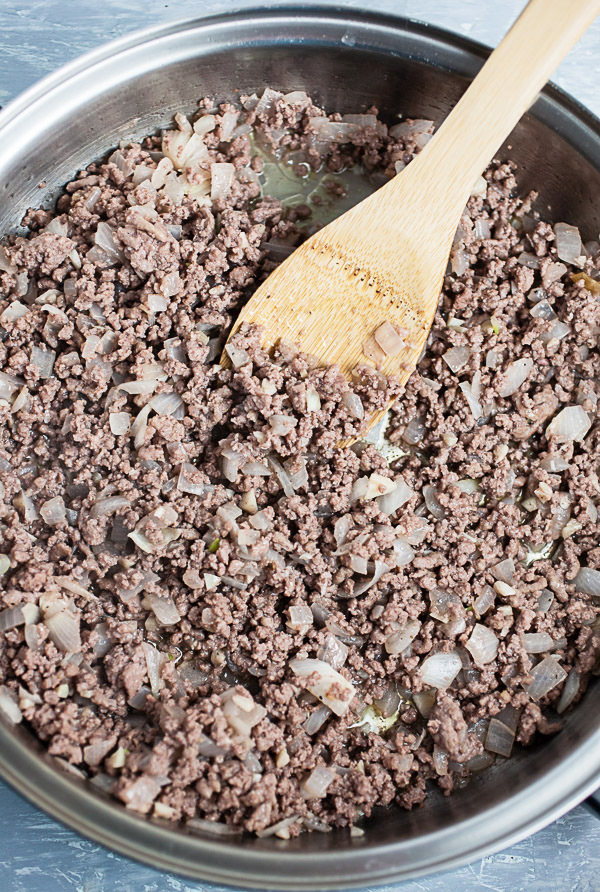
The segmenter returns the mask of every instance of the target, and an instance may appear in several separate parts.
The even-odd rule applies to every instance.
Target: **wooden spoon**
[[[282,338],[297,343],[302,351],[316,356],[322,364],[336,363],[349,378],[354,367],[365,363],[364,343],[373,345],[373,333],[386,322],[401,332],[406,345],[393,355],[380,354],[378,367],[405,383],[416,366],[434,317],[455,233],[476,180],[554,70],[600,11],[600,0],[531,0],[432,139],[406,169],[370,196],[310,237],[266,279],[242,310],[232,330],[232,334],[245,322],[263,326],[263,345],[270,348]],[[370,428],[385,413],[370,418]]]

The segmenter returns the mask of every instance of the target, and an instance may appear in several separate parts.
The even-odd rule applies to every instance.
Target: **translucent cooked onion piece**
[[[427,508],[433,516],[438,520],[444,519],[446,515],[445,509],[438,501],[436,492],[433,486],[428,485],[423,487],[423,496]]]
[[[317,733],[325,723],[332,713],[332,711],[326,706],[322,704],[312,711],[302,726],[305,732],[310,735],[313,735]]]
[[[337,715],[342,716],[347,712],[354,697],[355,690],[351,682],[325,662],[318,659],[295,659],[290,662],[290,668],[297,677],[311,680],[306,686],[308,690]]]
[[[575,699],[579,691],[580,683],[580,675],[575,669],[571,669],[569,673],[559,700],[556,710],[559,715],[565,712]]]
[[[404,538],[399,538],[394,541],[393,548],[393,553],[391,557],[395,560],[396,567],[401,567],[409,564],[415,559],[415,552],[409,543]]]
[[[51,527],[66,521],[66,511],[64,501],[61,496],[57,496],[41,504],[40,510],[40,517]]]
[[[183,417],[184,404],[181,396],[175,393],[162,393],[153,396],[149,403],[150,407],[159,415],[164,416],[172,415],[179,418]]]
[[[114,412],[109,414],[109,423],[111,431],[115,436],[124,435],[128,433],[131,425],[131,415],[126,412]]]
[[[310,607],[303,605],[295,605],[288,607],[289,619],[287,623],[287,627],[293,630],[304,634],[313,625],[313,615]]]
[[[90,512],[90,516],[94,518],[111,515],[122,509],[131,507],[130,501],[126,498],[120,495],[116,495],[100,499],[92,505]]]
[[[329,786],[337,776],[334,770],[324,767],[316,767],[310,773],[306,779],[301,783],[301,792],[304,798],[309,799],[318,798],[322,798],[327,794],[327,790]]]
[[[48,630],[49,636],[58,649],[68,653],[74,653],[79,651],[81,646],[79,617],[67,610],[60,610],[52,614],[48,613],[44,618],[44,623]]]
[[[126,263],[126,257],[124,253],[117,245],[115,239],[113,230],[107,222],[100,221],[97,226],[97,230],[94,239],[96,246],[100,248],[110,259],[111,263]]]
[[[231,361],[233,367],[237,369],[241,368],[246,365],[251,361],[248,352],[244,349],[236,347],[234,344],[229,343],[225,345],[224,351],[225,351]]]
[[[573,581],[576,591],[595,597],[600,596],[600,571],[592,568],[582,567]]]
[[[228,162],[212,163],[210,167],[211,175],[211,201],[222,200],[228,197],[235,176],[235,169],[234,165]]]
[[[159,652],[155,646],[148,642],[143,642],[143,646],[147,669],[152,695],[157,696],[164,683],[161,677],[161,671],[163,666],[167,659],[165,655]]]
[[[495,578],[509,584],[514,584],[514,578],[515,566],[513,560],[509,558],[503,560],[491,567],[491,571]]]
[[[22,720],[22,713],[17,701],[16,695],[6,685],[0,685],[0,713],[12,724],[19,724]]]
[[[8,630],[25,624],[25,616],[23,612],[22,605],[15,605],[17,606],[8,607],[1,611],[0,612],[0,633]]]
[[[349,651],[348,646],[335,635],[331,634],[326,637],[323,644],[319,648],[317,652],[317,658],[331,665],[334,669],[339,670],[345,664]]]
[[[528,653],[534,654],[547,652],[552,649],[554,645],[554,641],[550,635],[546,632],[540,632],[536,633],[521,633],[521,642],[524,650]]]
[[[424,683],[443,690],[447,689],[457,676],[462,667],[461,657],[455,652],[446,653],[440,652],[425,659],[420,668],[420,674]]]
[[[476,599],[473,604],[473,609],[476,617],[479,619],[494,605],[496,594],[490,586],[486,585],[479,596]]]
[[[151,592],[145,592],[144,599],[161,625],[170,626],[180,622],[181,618],[180,614],[173,600],[170,596],[163,597]]]
[[[547,656],[531,670],[532,680],[530,684],[524,686],[524,688],[532,699],[536,701],[540,700],[567,677],[567,673],[554,657]]]
[[[497,657],[499,643],[497,637],[493,631],[484,625],[480,624],[475,624],[471,635],[465,646],[472,656],[474,661],[477,666],[482,666],[493,661]]]
[[[402,653],[417,637],[421,628],[421,622],[417,620],[411,620],[405,626],[389,635],[385,641],[385,648],[388,654],[393,655]]]
[[[486,750],[508,758],[511,754],[515,738],[515,729],[508,726],[497,717],[492,717],[489,724],[484,746]]]
[[[506,397],[513,395],[523,384],[529,375],[533,367],[533,360],[529,358],[522,358],[510,363],[506,370],[506,381],[500,391],[500,397]]]
[[[269,456],[267,460],[273,472],[275,473],[286,496],[290,497],[294,495],[295,491],[290,480],[289,476],[279,461],[274,456]]]
[[[56,355],[55,351],[34,345],[31,349],[31,365],[35,367],[40,378],[46,379],[52,376]]]
[[[389,516],[395,513],[397,510],[408,502],[414,494],[414,491],[401,479],[394,484],[394,488],[390,491],[376,497],[377,504],[382,512]]]
[[[560,260],[571,264],[576,263],[581,260],[583,252],[581,236],[577,227],[564,223],[560,222],[555,224],[554,229],[557,254]]]
[[[592,423],[588,415],[580,405],[565,407],[555,416],[546,429],[546,436],[558,443],[567,442],[578,442],[583,440],[590,429]]]
[[[214,487],[212,484],[201,482],[196,482],[195,478],[199,475],[198,469],[190,463],[186,462],[182,462],[179,476],[177,482],[177,489],[182,492],[201,496],[209,492],[213,491]]]
[[[396,355],[404,349],[406,345],[403,339],[393,325],[389,322],[385,321],[374,332],[373,337],[383,352],[389,357]]]
[[[375,560],[373,573],[370,579],[367,580],[354,588],[353,597],[358,597],[362,595],[379,581],[385,573],[390,570],[390,566],[384,562]]]
[[[452,372],[456,373],[468,363],[471,353],[469,347],[459,346],[451,348],[442,355],[442,357]]]
[[[464,382],[459,382],[459,386],[463,393],[466,399],[473,417],[477,422],[483,415],[483,409],[479,400],[480,390],[481,373],[478,370],[473,377],[472,383]]]
[[[419,692],[413,692],[412,698],[415,705],[420,714],[424,718],[429,718],[435,702],[436,696],[436,689],[430,689]]]

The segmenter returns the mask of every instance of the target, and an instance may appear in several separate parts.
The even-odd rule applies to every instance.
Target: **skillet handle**
[[[600,819],[600,789],[593,793],[586,799],[583,804]]]

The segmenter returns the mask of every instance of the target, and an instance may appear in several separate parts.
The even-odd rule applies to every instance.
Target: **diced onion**
[[[238,122],[239,114],[238,112],[228,112],[223,113],[221,124],[220,141],[225,142],[230,140]]]
[[[600,571],[592,568],[582,567],[576,576],[573,582],[576,590],[581,593],[596,597],[600,596]]]
[[[423,682],[439,689],[447,689],[457,676],[462,667],[461,657],[455,652],[446,653],[440,652],[425,659],[420,668],[420,672]]]
[[[319,411],[321,408],[321,401],[318,392],[313,388],[307,386],[306,395],[306,403],[307,411]],[[347,400],[347,399],[349,393],[344,394],[343,401],[347,408],[350,410],[354,417],[358,417],[351,408]],[[359,403],[360,403],[360,398],[356,397]],[[353,393],[352,396],[356,396]]]
[[[306,685],[308,690],[332,710],[336,715],[341,716],[345,714],[349,708],[355,693],[353,685],[343,676],[324,661],[317,659],[295,659],[290,662],[290,668],[298,678],[311,678],[310,683]]]
[[[554,645],[554,641],[550,635],[546,632],[540,632],[538,633],[521,633],[521,643],[525,652],[534,654],[547,652],[552,649]]]
[[[404,539],[398,538],[394,540],[393,548],[394,550],[393,556],[397,567],[405,566],[410,563],[411,563],[415,556],[415,552],[409,543]]]
[[[211,174],[211,200],[221,200],[227,198],[234,180],[235,173],[235,169],[234,165],[228,162],[212,163],[210,168]]]
[[[482,591],[482,592],[473,603],[473,609],[476,617],[480,618],[495,604],[495,592],[490,586],[486,585]]]
[[[415,639],[418,635],[421,628],[421,623],[417,620],[411,620],[402,628],[394,632],[385,639],[385,648],[388,654],[393,655],[402,653]]]
[[[492,717],[489,725],[484,745],[486,750],[508,758],[511,754],[515,736],[515,730],[509,727],[498,718]]]
[[[379,346],[387,356],[396,356],[406,345],[404,341],[395,328],[390,322],[385,321],[374,332],[373,337]]]
[[[591,427],[592,423],[588,415],[580,405],[565,407],[556,415],[546,429],[546,436],[559,443],[573,441],[577,442],[583,440]]]
[[[439,520],[443,519],[446,515],[445,509],[443,507],[438,501],[435,490],[433,486],[428,485],[423,487],[423,495],[427,508],[434,517]]]
[[[61,496],[57,496],[43,503],[40,508],[40,516],[48,525],[53,526],[66,521],[66,511],[64,501]]]
[[[80,631],[79,626],[79,618],[68,610],[60,610],[44,617],[44,623],[48,630],[49,635],[56,647],[65,652],[70,653],[74,653],[79,651],[81,647]]]
[[[40,378],[50,378],[52,375],[56,354],[54,351],[34,345],[31,350],[31,363],[36,369]]]
[[[184,404],[182,398],[177,394],[172,392],[170,393],[161,393],[153,396],[149,403],[150,407],[159,415],[164,416],[172,415],[178,418],[183,417],[183,412]]]
[[[477,666],[482,666],[493,661],[497,657],[499,643],[497,637],[493,631],[484,625],[480,624],[475,624],[471,635],[465,646],[469,651],[473,657],[474,661]]]
[[[468,363],[471,353],[469,347],[459,346],[451,348],[444,353],[442,357],[452,372],[456,373]]]
[[[557,316],[553,309],[547,300],[543,299],[535,304],[531,309],[530,313],[533,318],[540,319],[547,321],[552,321],[557,319]]]
[[[125,382],[118,385],[118,389],[122,390],[131,395],[147,395],[153,393],[157,385],[157,380],[140,380],[138,381]]]
[[[424,718],[429,718],[432,710],[435,703],[436,695],[435,689],[431,689],[413,693],[412,698],[415,705],[420,714]]]
[[[149,415],[151,411],[151,406],[148,404],[142,408],[134,420],[131,426],[131,433],[134,438],[134,445],[135,449],[139,449],[144,445]]]
[[[415,492],[405,483],[402,478],[394,484],[394,488],[390,491],[376,497],[377,504],[382,512],[389,516],[395,513],[401,507],[409,501]],[[370,497],[367,494],[366,498]]]
[[[421,442],[426,432],[426,426],[418,417],[414,417],[409,421],[402,434],[402,439],[409,445],[416,445]]]
[[[302,726],[305,732],[310,735],[317,733],[331,715],[332,711],[326,706],[322,704],[313,711],[304,722]]]
[[[241,368],[251,362],[248,352],[244,349],[236,347],[233,343],[226,344],[224,349],[226,353],[231,361],[233,367],[237,369]]]
[[[476,421],[483,416],[483,410],[479,398],[481,376],[481,372],[477,371],[473,377],[472,385],[467,382],[459,382],[459,386],[465,396],[471,412]]]
[[[310,607],[303,605],[294,605],[289,607],[289,618],[287,625],[290,629],[304,633],[313,623],[313,615]]]
[[[583,252],[581,237],[577,227],[564,223],[559,222],[554,225],[554,230],[556,242],[556,248],[559,259],[567,263],[576,263],[580,259]]]
[[[276,414],[269,416],[268,420],[274,434],[278,436],[287,436],[297,425],[297,419],[284,415]]]
[[[556,709],[556,710],[559,715],[566,711],[578,694],[580,685],[580,675],[575,669],[571,669],[568,675]]]
[[[194,482],[193,477],[199,474],[197,467],[187,462],[182,462],[180,472],[177,483],[177,488],[179,491],[201,496],[214,489],[213,485],[203,482]]]
[[[374,563],[374,568],[372,577],[354,588],[352,597],[358,597],[363,594],[378,582],[385,573],[389,571],[390,567],[384,562],[376,560]]]
[[[337,776],[335,771],[324,767],[315,767],[305,780],[301,783],[300,787],[302,795],[307,799],[322,798],[327,794],[328,787]]]
[[[154,552],[154,546],[150,540],[139,530],[134,530],[128,534],[128,537],[143,551],[150,554]]]
[[[153,695],[157,696],[164,683],[161,677],[161,673],[162,667],[166,661],[166,656],[160,653],[155,646],[148,642],[143,642],[142,646],[144,651],[151,690]]]
[[[92,505],[90,512],[90,516],[94,518],[111,515],[123,508],[128,508],[132,506],[130,502],[127,498],[117,495],[100,499]]]
[[[180,622],[181,618],[180,614],[172,598],[168,596],[163,597],[151,592],[145,592],[144,597],[158,621],[161,625],[168,626],[173,625]]]
[[[349,652],[348,646],[335,635],[331,634],[325,637],[324,644],[320,646],[317,652],[317,658],[327,663],[337,670],[341,669],[345,663]]]
[[[334,537],[338,548],[346,542],[348,532],[352,526],[352,515],[346,514],[336,520],[334,526]]]
[[[286,496],[290,497],[294,495],[295,491],[290,480],[289,476],[279,461],[272,456],[269,456],[267,460],[272,469],[276,475]]]
[[[94,239],[96,245],[104,251],[113,263],[125,263],[126,257],[122,250],[117,247],[114,236],[114,232],[108,223],[100,221],[97,226],[96,233]]]
[[[0,712],[7,720],[13,724],[17,724],[21,722],[23,716],[15,695],[9,688],[4,685],[0,685]]]
[[[246,476],[261,476],[266,477],[271,476],[272,472],[265,464],[255,461],[250,461],[243,464],[241,468],[242,473]]]
[[[0,633],[8,630],[25,624],[25,616],[21,605],[17,605],[15,606],[6,608],[0,612]]]
[[[112,433],[117,436],[127,434],[129,431],[131,423],[131,415],[126,412],[115,412],[109,414],[109,424]]]
[[[0,321],[2,325],[6,325],[14,321],[27,315],[29,310],[27,306],[16,300],[10,303],[8,307],[4,310],[0,316]]]
[[[524,688],[533,700],[537,701],[541,699],[566,678],[567,673],[563,667],[551,656],[547,656],[531,670],[532,680],[530,684],[524,686]]]
[[[88,745],[83,748],[83,758],[86,763],[91,766],[98,766],[103,760],[108,753],[115,745],[114,739],[110,739]]]
[[[495,578],[511,585],[514,581],[515,564],[513,560],[509,558],[503,560],[491,567],[491,571]]]
[[[533,367],[533,360],[529,358],[523,358],[510,363],[506,371],[506,382],[500,391],[500,397],[507,397],[515,393],[521,386],[527,378]]]

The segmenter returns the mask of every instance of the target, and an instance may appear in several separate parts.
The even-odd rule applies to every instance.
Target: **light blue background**
[[[0,104],[4,104],[32,83],[88,49],[139,28],[196,15],[260,5],[259,0],[183,0],[179,3],[162,0],[0,0]],[[51,820],[0,783],[0,892],[220,892],[220,887],[188,881],[154,871],[105,850]],[[536,835],[503,852],[457,870],[393,887],[384,887],[387,892],[480,892],[600,892],[600,823],[581,806]],[[395,0],[346,0],[348,5],[391,12],[440,25],[494,46],[523,6],[522,0]],[[560,68],[554,80],[600,116],[600,20],[589,31]]]

